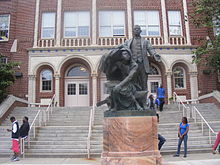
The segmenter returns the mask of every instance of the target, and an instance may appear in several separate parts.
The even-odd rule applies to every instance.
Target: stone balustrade
[[[60,40],[62,41],[61,42],[60,46],[57,46],[56,43],[55,39],[40,39],[38,42],[38,47],[44,48],[55,47],[81,47],[90,46],[91,44],[91,38],[64,38]],[[123,36],[119,36],[117,37],[99,37],[96,44],[99,46],[116,46],[124,43],[127,39],[127,37]],[[185,37],[174,36],[170,36],[169,39],[169,43],[167,44],[174,46],[183,46],[187,44],[186,39]],[[143,38],[147,39],[153,46],[163,46],[164,44],[164,39],[162,36],[154,37],[150,37],[148,36]]]

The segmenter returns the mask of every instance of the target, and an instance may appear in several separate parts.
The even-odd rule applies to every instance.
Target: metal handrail
[[[182,105],[183,109],[183,116],[187,115],[188,118],[188,115],[186,114],[191,114],[191,116],[194,120],[195,123],[197,123],[197,117],[196,113],[198,114],[201,119],[202,134],[204,135],[204,123],[206,124],[209,130],[209,142],[210,146],[212,144],[212,140],[211,137],[212,139],[211,133],[216,134],[214,135],[218,134],[213,130],[209,124],[202,115],[199,111],[195,106],[189,107],[186,106],[178,95],[174,92],[173,95],[175,99],[175,100],[178,104],[178,108],[180,112],[181,110],[180,106]],[[198,99],[195,99],[191,100],[185,100],[185,101],[189,106],[189,102],[194,103],[198,103]],[[176,101],[177,99],[178,101],[178,102]]]
[[[212,134],[217,135],[217,132],[214,131],[206,120],[195,106],[193,106],[192,111],[193,116],[192,114],[195,123],[197,123],[197,119],[196,114],[197,113],[201,119],[202,134],[204,134],[204,122],[206,124],[209,130],[209,144],[211,145],[212,144],[212,140],[211,137],[212,139],[211,133],[214,133]]]
[[[181,110],[181,105],[182,107],[182,112],[183,114],[181,115],[186,116],[187,116],[187,112],[188,108],[187,107],[183,102],[179,96],[174,92],[173,91],[173,95],[174,101],[178,104],[178,108],[180,112]]]
[[[55,94],[54,94],[49,103],[48,107],[47,107],[46,111],[44,110],[38,110],[38,111],[35,117],[30,126],[29,134],[28,139],[28,148],[30,148],[30,137],[32,136],[30,136],[32,133],[31,131],[33,130],[33,138],[37,137],[36,136],[36,122],[38,117],[39,121],[38,125],[39,127],[43,125],[43,122],[45,126],[46,124],[46,122],[50,120],[49,119],[50,111],[52,114],[52,109],[51,107],[54,102],[55,96]],[[25,152],[26,151],[23,151],[23,155]],[[43,117],[44,115],[44,119],[43,121]]]
[[[87,150],[88,160],[90,157],[91,143],[92,128],[94,124],[94,116],[95,112],[95,108],[94,104],[90,112],[90,113],[89,128],[87,140]]]

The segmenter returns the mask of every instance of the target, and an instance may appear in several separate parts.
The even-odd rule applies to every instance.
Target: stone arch
[[[60,105],[63,106],[65,105],[65,79],[67,71],[72,67],[77,66],[81,66],[85,67],[85,68],[88,72],[89,73],[88,77],[89,85],[89,105],[92,105],[92,99],[93,101],[92,94],[92,88],[93,88],[92,84],[92,80],[91,76],[93,72],[92,68],[94,68],[90,60],[89,62],[89,59],[83,56],[68,56],[68,57],[64,59],[61,63],[58,68],[59,68],[57,73],[60,75],[60,91],[63,91],[60,94]]]
[[[36,75],[40,68],[45,67],[47,66],[51,68],[54,74],[56,71],[54,65],[51,65],[53,64],[46,62],[42,62],[44,63],[40,63],[33,68],[32,72],[35,76]]]
[[[94,69],[92,68],[94,68],[92,63],[91,60],[86,57],[82,55],[71,55],[67,56],[64,60],[62,60],[58,67],[57,73],[60,74],[61,74],[62,66],[63,68],[64,64],[65,64],[69,61],[72,60],[76,59],[74,60],[80,61],[86,65],[89,70],[90,68],[90,72],[92,73]]]
[[[34,73],[36,76],[36,102],[41,102],[41,99],[51,99],[53,96],[55,92],[55,80],[54,75],[55,73],[53,65],[49,63],[41,63],[35,67],[34,72]],[[41,90],[41,75],[40,75],[43,70],[48,70],[46,69],[51,70],[52,74],[52,90],[50,91],[46,91],[46,92]]]

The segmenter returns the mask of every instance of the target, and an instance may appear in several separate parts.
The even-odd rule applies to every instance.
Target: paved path
[[[0,165],[46,165],[46,164],[51,165],[49,164],[58,165],[71,165],[69,164],[76,165],[100,165],[100,159],[86,160],[87,159],[75,158],[26,158],[16,162],[12,162],[8,159],[10,158],[0,158]],[[175,158],[170,155],[163,156],[163,162],[168,162],[169,165],[220,165],[220,154],[214,155],[210,153],[207,153],[203,154],[191,154],[186,158],[181,157]]]

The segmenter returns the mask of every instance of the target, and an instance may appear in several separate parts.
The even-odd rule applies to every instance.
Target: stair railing
[[[205,124],[208,128],[209,132],[209,143],[211,146],[212,142],[212,134],[216,136],[217,134],[211,127],[209,124],[199,111],[195,106],[193,106],[192,111],[192,116],[194,120],[195,123],[197,123],[197,113],[198,115],[199,116],[201,120],[201,126],[203,136],[204,134],[204,126]]]
[[[185,105],[179,96],[174,92],[173,95],[173,97],[178,106],[179,111],[181,111],[181,106],[183,111],[183,116],[185,116],[189,118],[190,116],[194,121],[196,124],[198,119],[197,116],[200,117],[201,123],[202,135],[204,135],[204,126],[205,124],[208,128],[209,132],[209,143],[211,146],[212,142],[212,134],[216,136],[217,134],[211,127],[209,124],[202,115],[199,111],[195,106],[190,106],[193,104],[197,104],[198,102],[198,100],[196,99],[190,100],[186,100],[184,101],[188,104],[186,105]]]
[[[90,109],[90,113],[89,128],[87,140],[87,154],[89,160],[90,157],[91,143],[92,128],[94,124],[94,117],[95,111],[95,107],[94,104],[91,110]]]
[[[177,103],[178,109],[180,112],[182,109],[182,116],[187,116],[188,117],[190,113],[189,110],[191,109],[185,105],[180,97],[174,92],[173,93],[174,102]]]
[[[52,106],[54,105],[55,95],[51,98],[51,99],[48,106],[46,110],[40,110],[42,109],[38,110],[38,111],[35,117],[30,126],[29,134],[28,139],[28,148],[30,148],[30,138],[32,135],[33,133],[33,138],[36,138],[36,127],[40,127],[44,125],[46,125],[47,121],[49,121],[49,115],[52,114]],[[25,150],[23,150],[23,154],[25,154]],[[20,146],[23,147],[24,149],[24,146]]]
[[[53,108],[55,105],[55,93],[52,98],[49,102],[49,106],[48,104],[46,111],[44,111],[44,116],[43,114],[44,118],[44,123],[46,127],[47,122],[49,122],[50,116],[52,114]]]

